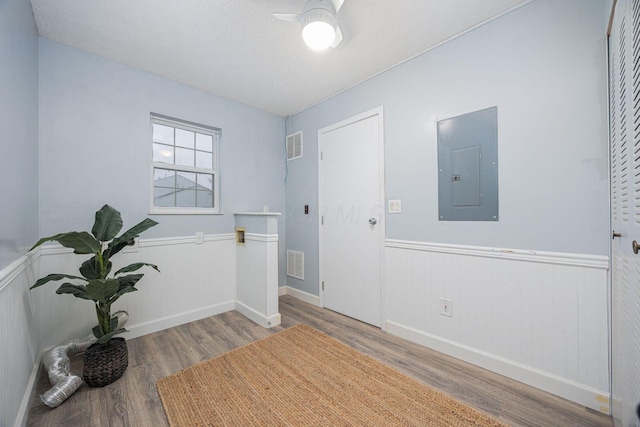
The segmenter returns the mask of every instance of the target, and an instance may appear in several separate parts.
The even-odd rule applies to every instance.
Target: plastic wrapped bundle
[[[70,372],[70,356],[82,353],[92,344],[98,340],[92,335],[89,335],[83,338],[76,338],[53,348],[46,352],[43,357],[42,362],[48,373],[49,381],[53,386],[40,397],[44,404],[52,408],[58,407],[80,387],[83,381],[79,376],[75,375]],[[128,319],[128,313],[125,311],[118,311],[114,315],[118,320],[118,328],[124,327]]]

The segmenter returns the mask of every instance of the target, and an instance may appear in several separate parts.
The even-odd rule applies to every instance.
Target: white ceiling
[[[345,39],[337,48],[319,53],[311,51],[302,43],[300,25],[279,21],[272,17],[271,12],[299,13],[307,0],[30,0],[40,35],[179,82],[282,116],[291,115],[404,61],[448,39],[529,1],[525,0],[346,0],[337,17]]]

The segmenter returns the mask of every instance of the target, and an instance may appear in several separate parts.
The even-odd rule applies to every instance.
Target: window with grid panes
[[[220,137],[220,129],[158,115],[151,114],[152,132],[152,192],[151,213],[160,214],[206,214],[219,212],[218,199],[217,149]]]

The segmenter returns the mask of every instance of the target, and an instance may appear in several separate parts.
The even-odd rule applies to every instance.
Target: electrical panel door
[[[439,121],[437,125],[439,182],[438,183],[439,221],[498,221],[498,158],[497,135],[497,106]]]

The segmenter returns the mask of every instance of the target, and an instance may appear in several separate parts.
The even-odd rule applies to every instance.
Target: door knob
[[[634,254],[638,254],[640,249],[640,246],[636,240],[635,239],[632,243],[632,247]]]
[[[370,225],[374,225],[377,224],[377,219],[375,218],[370,218],[368,221]]]

